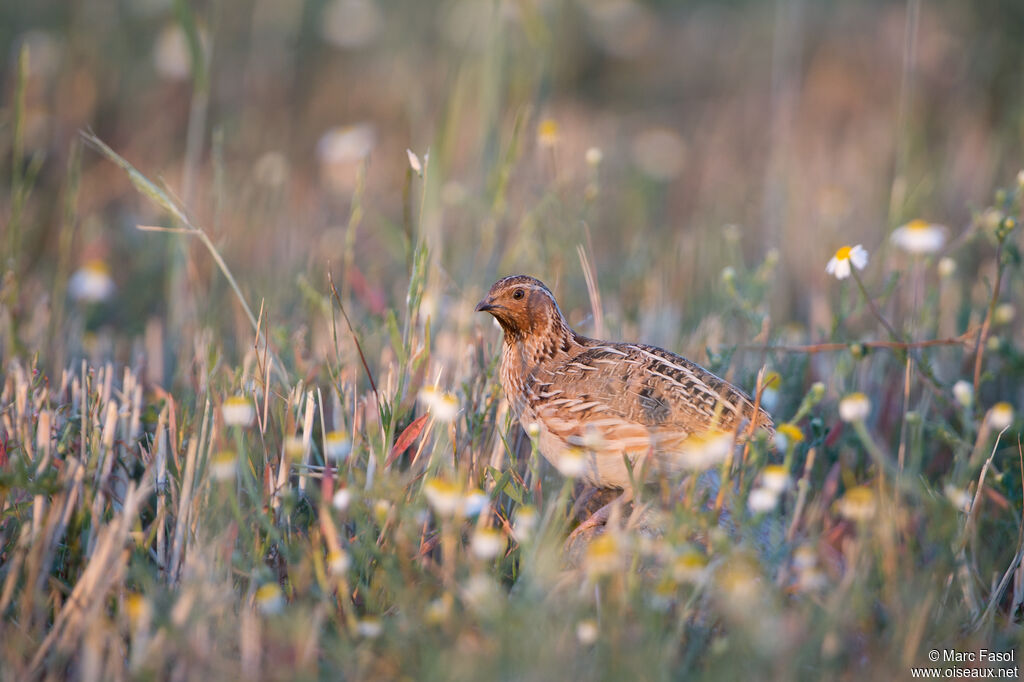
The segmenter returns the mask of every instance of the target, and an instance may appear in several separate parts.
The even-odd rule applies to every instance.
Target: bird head
[[[476,312],[486,312],[494,316],[504,330],[507,339],[518,340],[537,334],[549,333],[553,326],[565,327],[564,319],[550,290],[538,279],[524,275],[513,275],[501,279],[494,283],[487,294],[476,306]]]

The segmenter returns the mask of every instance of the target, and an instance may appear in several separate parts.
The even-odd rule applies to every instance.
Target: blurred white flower
[[[459,409],[458,399],[452,394],[440,391],[437,387],[431,386],[425,386],[419,391],[418,398],[436,420],[443,422],[451,422],[457,416]]]
[[[156,70],[159,75],[170,80],[186,80],[191,76],[192,68],[191,57],[186,35],[178,23],[169,23],[162,29],[155,42],[153,49],[153,59]],[[205,53],[206,39],[205,33],[200,30],[200,43]]]
[[[958,510],[967,513],[969,512],[972,504],[972,499],[969,493],[965,490],[950,483],[945,485],[944,490],[944,494]]]
[[[513,526],[513,535],[518,542],[523,542],[531,536],[538,522],[538,515],[535,507],[531,505],[522,506],[517,509]]]
[[[471,550],[476,557],[482,560],[489,560],[494,558],[504,551],[507,545],[507,541],[504,535],[498,530],[486,528],[481,528],[474,533],[471,542]]]
[[[226,425],[231,426],[241,426],[246,427],[252,424],[255,418],[255,408],[251,399],[242,395],[227,397],[221,408],[223,418]]]
[[[439,516],[450,517],[459,512],[462,505],[462,497],[461,492],[455,484],[445,479],[439,478],[432,478],[425,483],[423,490],[429,504]]]
[[[705,556],[694,550],[690,549],[685,551],[673,561],[671,568],[673,580],[680,583],[701,584],[708,578],[708,562]]]
[[[643,130],[634,137],[631,147],[631,157],[633,162],[641,172],[655,180],[665,182],[675,179],[682,171],[686,162],[687,148],[686,143],[678,133],[671,129],[655,127]]]
[[[285,603],[284,596],[279,586],[275,583],[268,583],[261,586],[257,591],[255,596],[255,600],[261,612],[266,615],[271,615],[280,613],[283,608]]]
[[[765,513],[774,510],[778,503],[779,493],[767,487],[756,487],[750,491],[747,502],[749,510],[754,514]]]
[[[839,414],[841,419],[846,422],[862,422],[866,420],[870,413],[871,407],[870,401],[865,394],[858,392],[846,396],[839,402]]]
[[[351,565],[351,556],[344,550],[331,551],[328,557],[328,566],[332,575],[339,576],[347,573]]]
[[[998,431],[1008,428],[1013,423],[1014,417],[1014,410],[1011,404],[1007,402],[1001,402],[994,405],[989,411],[987,418],[987,422],[990,427]]]
[[[557,458],[556,467],[562,475],[568,478],[578,478],[584,474],[586,467],[586,455],[580,448],[572,447],[561,452]]]
[[[597,640],[599,633],[598,625],[594,620],[590,619],[580,621],[577,625],[576,632],[578,641],[585,646],[592,644]]]
[[[585,153],[585,160],[588,165],[596,167],[603,161],[603,153],[601,149],[597,147],[589,147]]]
[[[790,447],[802,442],[805,438],[803,432],[795,425],[791,423],[784,423],[777,427],[774,442],[777,449],[781,451],[786,451]]]
[[[351,499],[351,493],[348,488],[339,488],[334,494],[332,498],[332,506],[339,511],[345,511],[349,506]]]
[[[383,631],[383,626],[381,622],[378,618],[369,617],[365,617],[358,622],[357,627],[357,633],[361,636],[367,638],[377,638]]]
[[[392,504],[389,500],[383,499],[378,499],[374,505],[374,515],[378,522],[383,524],[386,520],[392,509]]]
[[[592,540],[586,549],[584,567],[587,574],[591,579],[612,573],[620,568],[623,559],[619,541],[611,530],[606,532]]]
[[[230,451],[222,451],[211,457],[210,468],[210,474],[214,480],[228,480],[234,478],[236,470],[236,463],[237,457],[235,453]]]
[[[115,285],[106,264],[100,260],[90,260],[72,274],[68,283],[68,292],[74,300],[90,303],[101,302],[110,298],[115,293]]]
[[[556,121],[550,117],[541,121],[538,126],[537,133],[537,140],[539,145],[543,148],[554,148],[558,143],[560,139],[559,127]]]
[[[356,49],[366,46],[378,35],[384,24],[382,13],[372,0],[334,0],[325,8],[320,27],[323,38],[335,46],[346,49]]]
[[[1001,303],[994,309],[992,319],[995,324],[1000,325],[1006,325],[1013,321],[1015,317],[1015,308],[1013,304],[1009,303]]]
[[[947,256],[940,259],[937,266],[940,277],[947,278],[951,277],[956,272],[957,264],[953,258]]]
[[[959,380],[953,385],[952,390],[955,399],[963,408],[969,408],[973,403],[973,388],[972,384],[964,380]]]
[[[865,486],[857,486],[848,490],[837,503],[840,514],[848,519],[856,522],[867,521],[874,517],[876,509],[876,504],[874,492]]]
[[[328,460],[335,463],[344,461],[350,453],[352,448],[352,441],[347,432],[342,430],[335,430],[327,433],[324,440],[325,446],[325,455]]]
[[[923,220],[917,219],[897,228],[890,236],[893,243],[907,252],[915,255],[935,253],[941,249],[945,243],[946,228],[940,225],[929,223]]]
[[[343,164],[362,161],[368,156],[376,143],[376,134],[373,125],[368,123],[359,123],[354,125],[332,128],[322,135],[317,144],[317,156],[323,164]]]
[[[474,517],[489,509],[490,505],[490,497],[483,491],[477,488],[467,493],[463,500],[462,506],[464,514],[468,517]]]
[[[826,273],[831,274],[837,279],[841,280],[849,277],[852,272],[851,266],[858,270],[862,270],[866,267],[869,257],[868,252],[864,249],[862,245],[858,244],[854,246],[844,246],[839,248],[827,264],[826,269]]]
[[[761,474],[761,481],[764,488],[777,493],[781,493],[788,489],[791,483],[791,478],[789,472],[784,466],[778,465],[770,465],[765,467]]]
[[[705,434],[696,434],[689,437],[683,442],[679,456],[679,462],[684,468],[696,471],[705,470],[722,463],[726,460],[732,451],[733,437],[731,433],[720,431],[711,431]]]
[[[537,422],[531,422],[526,428],[527,434],[532,438],[537,438],[540,433],[540,424]]]

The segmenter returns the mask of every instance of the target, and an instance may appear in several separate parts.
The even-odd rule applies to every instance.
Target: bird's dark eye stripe
[[[521,289],[516,289],[513,294],[513,298],[519,300],[517,299],[522,299],[524,296],[524,291]]]

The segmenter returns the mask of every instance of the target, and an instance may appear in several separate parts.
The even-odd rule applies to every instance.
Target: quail
[[[661,348],[643,344],[610,342],[589,338],[572,331],[549,288],[536,278],[517,274],[497,280],[475,310],[493,315],[504,332],[500,376],[504,393],[526,431],[536,434],[539,452],[558,468],[564,457],[583,457],[581,479],[599,489],[622,489],[624,502],[633,498],[633,485],[692,468],[694,452],[715,435],[742,436],[754,429],[773,430],[772,420],[746,393],[693,362]],[[611,503],[580,525],[590,527],[607,521]]]

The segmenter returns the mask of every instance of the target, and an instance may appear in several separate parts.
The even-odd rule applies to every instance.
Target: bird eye
[[[524,291],[521,289],[516,289],[513,293],[513,297],[514,299],[519,300],[523,298],[524,296]]]

